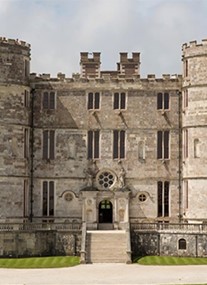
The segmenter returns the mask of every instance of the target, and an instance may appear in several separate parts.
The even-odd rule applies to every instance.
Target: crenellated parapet
[[[196,40],[194,41],[190,41],[189,43],[185,43],[182,45],[183,57],[187,58],[188,57],[194,57],[194,56],[207,54],[207,39],[203,39],[199,44]]]
[[[12,39],[8,39],[4,37],[0,37],[0,63],[1,61],[0,70],[0,82],[9,83],[28,85],[28,82],[30,70],[30,45],[23,41],[16,40]]]
[[[30,48],[30,44],[29,44],[24,41],[17,39],[9,39],[5,37],[0,37],[0,44],[3,43],[3,44],[16,45],[28,48]]]

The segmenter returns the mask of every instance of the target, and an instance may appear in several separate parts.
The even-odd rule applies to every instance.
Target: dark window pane
[[[118,131],[114,130],[113,135],[113,157],[114,159],[118,158]]]
[[[121,160],[123,158],[125,158],[125,131],[121,130],[123,131],[120,131],[120,156]]]
[[[169,183],[170,182],[166,181],[164,183],[164,216],[169,216]]]
[[[48,131],[43,131],[43,159],[48,159]]]
[[[93,93],[89,93],[88,96],[88,109],[93,109]]]
[[[158,196],[158,217],[162,216],[162,182],[160,181],[159,180],[157,186],[158,190],[157,188],[158,192],[157,194]]]
[[[162,158],[162,131],[158,131],[157,134],[157,158],[160,159]]]
[[[126,94],[125,93],[121,93],[121,104],[120,108],[123,109],[127,108],[126,107]]]
[[[169,158],[169,131],[165,131],[164,134],[164,158],[167,159]]]
[[[95,109],[99,109],[100,99],[100,94],[99,93],[95,93]]]
[[[44,92],[43,95],[43,109],[48,109],[49,105],[49,96],[48,92]]]
[[[47,211],[48,201],[48,197],[47,192],[48,194],[47,184],[48,186],[47,181],[44,181],[43,184],[43,199],[42,212],[43,216],[47,216]]]
[[[88,148],[88,159],[92,159],[93,157],[93,132],[92,131],[88,131],[88,140],[87,144]]]
[[[54,155],[55,151],[54,153],[55,145],[55,133],[52,129],[50,132],[50,151],[49,155],[50,153],[49,157],[50,159],[54,159]]]
[[[179,242],[179,249],[185,250],[186,248],[186,240],[184,239],[180,239]]]
[[[162,93],[158,93],[157,96],[157,109],[162,109],[162,100],[163,94]]]
[[[94,134],[94,158],[99,158],[99,131],[95,131]]]
[[[169,93],[164,93],[164,109],[169,109]]]
[[[53,216],[54,214],[54,181],[50,181],[49,184],[49,216]]]
[[[119,93],[114,93],[114,109],[119,109]]]
[[[49,108],[51,109],[55,109],[55,93],[54,92],[50,92],[50,98],[49,102],[50,104]]]

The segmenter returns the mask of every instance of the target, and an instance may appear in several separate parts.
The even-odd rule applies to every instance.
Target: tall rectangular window
[[[184,77],[188,77],[188,60],[185,60],[184,63]]]
[[[43,185],[42,202],[42,215],[45,216],[54,216],[54,181],[43,181]]]
[[[43,131],[43,159],[51,159],[53,160],[55,156],[55,131],[53,130],[47,130]]]
[[[28,160],[29,156],[29,130],[30,129],[26,128],[24,130],[24,158],[27,158]]]
[[[24,107],[29,107],[30,105],[30,95],[28,91],[26,89],[24,92]]]
[[[187,89],[183,91],[183,107],[184,109],[188,107],[188,89]]]
[[[169,110],[169,102],[170,96],[169,98],[169,93],[165,92],[167,93],[158,93],[157,96],[157,110]]]
[[[158,181],[157,184],[157,204],[158,208],[157,209],[158,213],[158,217],[168,217],[169,215],[169,185],[170,185],[169,181]]]
[[[158,131],[157,134],[157,159],[169,159],[169,131]]]
[[[95,130],[95,131],[90,130],[89,132],[88,130],[88,138],[87,142],[88,152],[88,159],[98,159],[99,157],[99,150],[100,138],[100,134],[99,130]]]
[[[183,130],[183,159],[189,158],[188,157],[188,129],[184,129],[186,130]]]
[[[87,108],[88,110],[93,109],[99,109],[100,107],[100,93],[98,92],[92,93],[94,92],[90,92],[89,94],[88,92],[88,97]]]
[[[43,96],[42,102],[43,106],[43,109],[48,110],[54,110],[55,108],[55,92],[53,91],[47,92],[49,91],[45,91],[42,96]]]
[[[24,75],[27,79],[29,77],[30,69],[30,65],[29,61],[25,59],[24,62]]]
[[[113,159],[124,159],[125,157],[125,131],[123,130],[114,130],[113,133]]]
[[[29,202],[28,191],[28,180],[25,179],[24,181],[23,192],[23,217],[28,217],[28,206]]]
[[[114,96],[113,107],[115,109],[122,109],[120,110],[126,109],[126,94],[124,92],[120,93],[116,92],[115,94],[114,92]]]

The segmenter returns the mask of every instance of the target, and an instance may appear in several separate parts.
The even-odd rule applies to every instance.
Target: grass
[[[203,258],[183,257],[162,256],[146,256],[144,257],[138,257],[133,260],[134,263],[136,263],[144,265],[207,265],[207,258]]]
[[[40,257],[20,258],[0,258],[0,268],[28,268],[26,269],[35,268],[53,268],[68,267],[78,265],[80,262],[80,258],[75,256],[56,256],[52,257]]]

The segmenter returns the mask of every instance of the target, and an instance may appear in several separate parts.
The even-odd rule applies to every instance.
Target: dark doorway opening
[[[112,223],[113,209],[112,203],[108,200],[104,200],[100,202],[99,207],[99,223]]]

